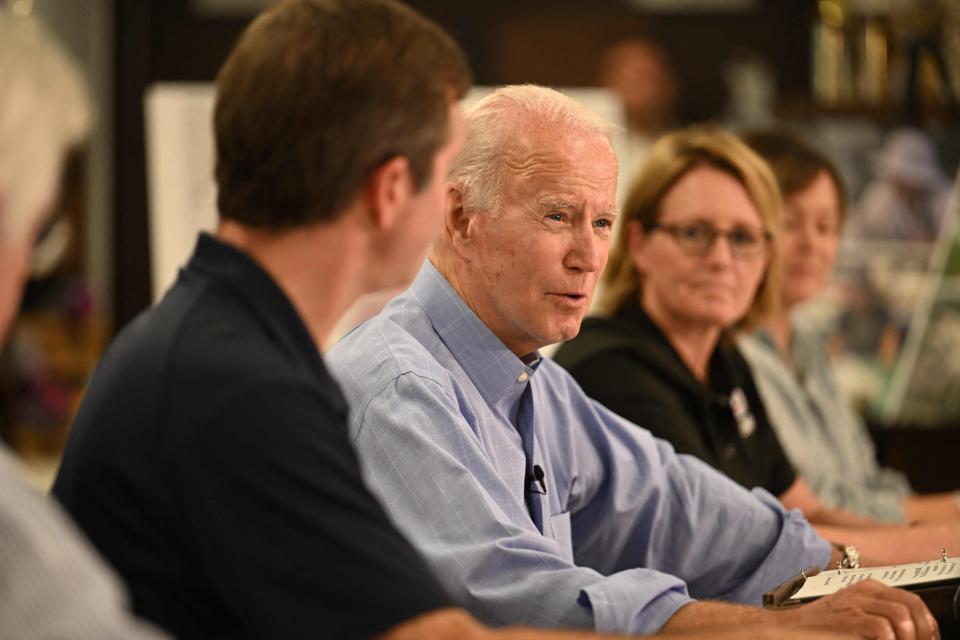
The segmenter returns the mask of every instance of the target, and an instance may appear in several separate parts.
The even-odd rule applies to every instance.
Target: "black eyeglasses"
[[[645,231],[661,230],[671,235],[680,248],[688,252],[701,255],[706,253],[712,248],[718,237],[723,236],[727,239],[733,255],[740,258],[753,258],[762,256],[768,251],[773,236],[763,228],[746,225],[739,225],[727,231],[721,230],[708,222],[694,221],[693,222],[669,224],[653,223],[644,224]]]

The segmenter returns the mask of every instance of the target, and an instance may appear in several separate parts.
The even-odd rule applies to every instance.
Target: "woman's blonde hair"
[[[622,227],[614,243],[603,279],[603,293],[599,301],[600,310],[608,314],[616,314],[629,300],[638,300],[642,289],[642,278],[632,258],[629,245],[630,228],[635,225],[648,226],[660,219],[662,202],[676,183],[693,168],[706,165],[728,173],[741,183],[760,215],[763,228],[775,238],[779,232],[782,212],[782,201],[776,180],[765,162],[733,134],[715,127],[701,125],[668,133],[654,144],[639,172],[633,180],[624,208]],[[778,298],[779,260],[775,241],[770,242],[767,269],[752,303],[743,319],[737,323],[737,328],[750,328],[775,308]]]

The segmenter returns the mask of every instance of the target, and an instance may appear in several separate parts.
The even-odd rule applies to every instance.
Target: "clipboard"
[[[859,581],[872,578],[890,586],[912,591],[921,597],[933,615],[940,620],[960,620],[960,557],[947,558],[945,554],[940,559],[926,562],[851,569],[821,570],[818,566],[805,569],[773,590],[763,595],[763,604],[765,608],[779,609],[795,607],[836,592]]]

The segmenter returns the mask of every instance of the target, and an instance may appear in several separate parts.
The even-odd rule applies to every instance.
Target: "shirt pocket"
[[[556,543],[562,557],[572,564],[573,558],[570,511],[565,511],[550,516],[550,524],[552,536]]]

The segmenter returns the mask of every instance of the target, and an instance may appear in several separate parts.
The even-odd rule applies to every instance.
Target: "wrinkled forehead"
[[[519,131],[505,147],[501,160],[501,172],[505,189],[524,191],[553,188],[558,189],[570,188],[589,191],[593,197],[601,198],[608,194],[610,201],[615,200],[618,165],[611,144],[604,135],[597,133],[562,132],[542,127],[538,129]]]

